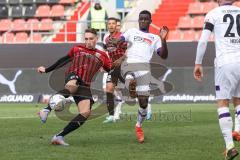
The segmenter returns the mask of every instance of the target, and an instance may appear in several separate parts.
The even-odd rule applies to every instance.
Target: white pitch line
[[[0,117],[0,119],[19,119],[32,118],[37,118],[37,116],[24,116],[22,117]]]
[[[40,118],[37,116],[18,116],[16,117],[10,116],[6,117],[0,117],[0,119],[22,119],[35,118]],[[51,117],[57,117],[55,116],[48,116]]]

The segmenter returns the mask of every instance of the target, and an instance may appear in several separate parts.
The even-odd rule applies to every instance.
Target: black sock
[[[87,119],[87,118],[80,114],[79,113],[76,117],[71,120],[71,122],[69,122],[69,124],[62,130],[64,131],[62,131],[58,134],[56,135],[59,136],[64,136],[75,130],[80,127],[80,126],[84,124],[84,123]]]
[[[51,108],[48,103],[47,107],[43,108],[49,110],[51,112],[52,109]]]
[[[68,98],[70,95],[71,94],[69,90],[68,89],[64,89],[59,91],[58,90],[58,94],[61,94],[62,95],[66,98]]]
[[[114,115],[114,97],[113,93],[111,93],[107,92],[107,106],[109,114],[110,115]]]

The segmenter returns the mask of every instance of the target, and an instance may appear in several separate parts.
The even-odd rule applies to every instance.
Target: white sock
[[[149,104],[148,102],[147,113],[151,113],[152,111],[150,102]]]
[[[218,109],[219,120],[219,124],[225,141],[226,147],[227,150],[232,149],[234,146],[234,144],[232,136],[232,131],[233,123],[232,118],[230,114],[229,108],[227,107],[222,107]]]
[[[235,128],[234,126],[235,129],[233,130],[239,133],[240,131],[240,105],[239,105],[235,107],[235,112],[236,110],[235,115]]]
[[[144,120],[145,120],[147,113],[147,109],[139,108],[138,111],[137,121],[136,125],[137,127],[141,127]]]
[[[121,113],[122,102],[119,102],[116,107],[115,109],[114,116],[115,118],[119,118]]]

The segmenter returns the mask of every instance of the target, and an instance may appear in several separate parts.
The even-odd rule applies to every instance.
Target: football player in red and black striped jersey
[[[61,132],[54,136],[52,140],[52,144],[61,145],[69,145],[65,143],[63,137],[81,126],[87,119],[90,115],[91,109],[92,104],[94,103],[90,89],[90,85],[92,80],[94,76],[101,67],[105,69],[108,73],[111,68],[111,61],[108,57],[106,53],[95,48],[98,39],[97,32],[93,29],[87,29],[84,34],[85,38],[85,44],[75,46],[71,49],[67,55],[61,58],[54,64],[47,68],[42,66],[37,69],[39,73],[47,73],[52,71],[58,68],[63,66],[69,62],[71,63],[65,74],[65,88],[57,93],[67,98],[71,95],[74,99],[78,107],[79,113],[76,117],[72,119],[69,123]],[[48,115],[52,109],[54,109],[54,105],[49,104],[48,106],[39,112],[40,119],[45,123]]]
[[[115,18],[112,17],[108,19],[107,24],[109,34],[105,35],[104,37],[104,41],[103,41],[105,48],[108,52],[108,54],[110,58],[113,63],[117,63],[125,54],[126,48],[127,48],[127,44],[126,43],[122,43],[116,46],[116,45],[112,43],[112,40],[115,39],[120,39],[120,38],[122,34],[117,28],[117,21],[119,21]],[[119,78],[121,78],[120,75],[121,77],[120,65],[116,65],[116,67],[112,70],[108,74],[106,82],[106,88],[107,102],[107,106],[109,114],[109,115],[104,122],[104,123],[113,122],[115,121],[114,116],[114,91],[117,85]]]

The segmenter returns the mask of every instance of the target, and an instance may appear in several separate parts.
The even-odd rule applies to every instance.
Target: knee
[[[109,93],[113,93],[114,92],[114,88],[113,84],[107,84],[106,87],[106,92]]]
[[[228,107],[229,105],[229,100],[227,99],[222,99],[224,100],[219,100],[217,101],[218,107]]]
[[[87,109],[82,109],[82,111],[79,111],[79,115],[80,114],[86,118],[88,118],[90,116],[91,110],[90,108],[85,108]]]
[[[240,105],[240,98],[236,97],[233,97],[233,103],[235,107]]]

